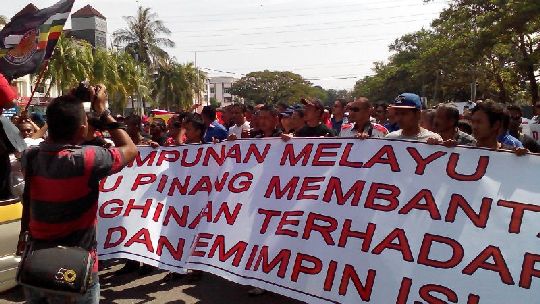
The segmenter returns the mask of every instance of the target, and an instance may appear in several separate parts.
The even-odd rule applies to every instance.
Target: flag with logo
[[[36,72],[44,61],[49,59],[63,30],[64,25],[70,13],[75,0],[62,0],[52,6],[38,11],[32,4],[28,6],[12,18],[10,22],[0,31],[0,71],[7,79],[12,79]]]

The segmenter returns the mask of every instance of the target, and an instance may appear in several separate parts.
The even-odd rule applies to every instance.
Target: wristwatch
[[[125,124],[117,122],[112,122],[105,125],[105,129],[108,130],[123,129],[125,132],[127,128]]]

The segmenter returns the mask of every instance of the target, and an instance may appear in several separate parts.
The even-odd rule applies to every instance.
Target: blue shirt
[[[343,123],[347,123],[347,118],[345,117],[343,117],[343,119],[339,121],[338,121],[333,117],[332,116],[331,121],[332,129],[338,134],[340,133],[341,129]]]
[[[393,132],[400,130],[400,128],[397,123],[388,123],[384,124],[384,126],[390,133]]]
[[[224,126],[220,124],[216,121],[215,121],[211,123],[207,129],[203,139],[205,143],[210,143],[212,142],[212,138],[215,138],[221,141],[226,139],[228,135],[228,133]]]
[[[510,148],[522,148],[523,146],[521,142],[516,138],[510,135],[508,131],[505,134],[498,136],[497,140],[500,143],[504,146]]]

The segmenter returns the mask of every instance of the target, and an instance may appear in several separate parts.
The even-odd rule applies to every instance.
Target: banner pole
[[[27,111],[29,107],[32,102],[33,98],[38,86],[40,85],[43,79],[43,77],[48,68],[49,60],[47,60],[43,69],[38,76],[37,81],[36,79],[36,84],[31,93],[30,99],[29,100],[25,108],[25,111]]]

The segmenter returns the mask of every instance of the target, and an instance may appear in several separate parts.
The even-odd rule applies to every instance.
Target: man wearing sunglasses
[[[367,98],[362,97],[348,104],[347,108],[350,116],[348,117],[349,123],[343,124],[338,137],[350,137],[367,138],[371,137],[380,138],[384,138],[388,133],[387,129],[381,125],[370,121],[370,114],[372,113],[373,107]]]

